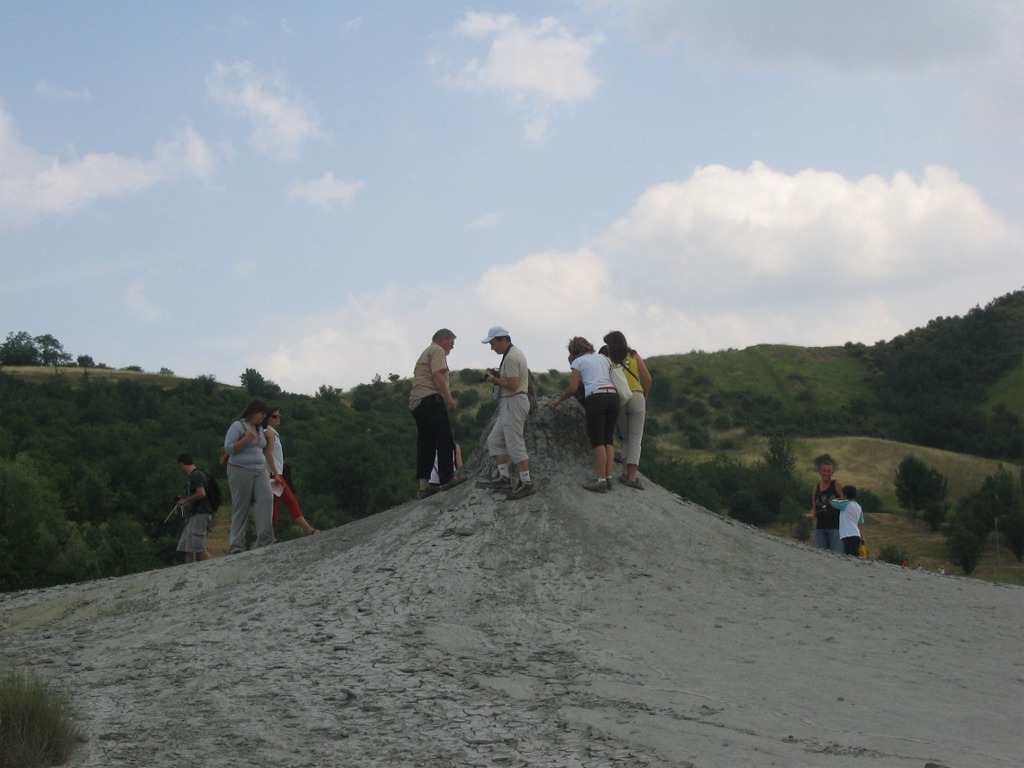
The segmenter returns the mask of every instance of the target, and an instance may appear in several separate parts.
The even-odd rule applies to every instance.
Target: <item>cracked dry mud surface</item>
[[[847,766],[1017,766],[1024,751],[1024,590],[819,553],[718,517],[649,483],[645,492],[621,487],[600,496],[579,487],[591,468],[578,408],[568,405],[532,416],[527,437],[538,494],[512,503],[472,482],[321,535],[217,560],[115,579],[0,596],[0,654],[4,663],[32,669],[69,691],[87,738],[69,766],[298,766],[422,767]],[[487,475],[486,457],[479,447],[465,467],[474,481]]]

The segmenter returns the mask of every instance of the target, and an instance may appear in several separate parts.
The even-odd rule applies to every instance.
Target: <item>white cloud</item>
[[[215,164],[215,159],[212,151],[201,137],[190,127],[181,131],[170,141],[159,144],[156,151],[157,164],[169,175],[176,175],[180,170],[205,180],[209,178]]]
[[[335,179],[333,173],[329,172],[319,179],[308,182],[294,184],[287,193],[287,198],[301,200],[318,207],[328,209],[337,205],[346,206],[350,205],[360,190],[366,185],[362,181],[343,181]]]
[[[231,272],[237,277],[243,280],[250,280],[258,271],[257,266],[252,260],[238,260],[231,265]]]
[[[790,176],[756,163],[744,172],[717,166],[697,169],[688,180],[655,186],[592,247],[607,263],[619,265],[619,292],[636,299],[638,308],[656,308],[675,323],[691,324],[696,334],[690,347],[713,349],[774,342],[815,346],[888,338],[965,302],[983,302],[1024,285],[1024,267],[1018,258],[1024,243],[1022,233],[995,215],[972,188],[947,169],[932,166],[919,181],[901,173],[888,180],[873,175],[855,182],[832,173],[809,170]],[[651,317],[650,330],[666,329],[666,322]],[[684,348],[677,338],[664,352]]]
[[[456,27],[457,34],[474,39],[491,40],[486,60],[482,62],[475,58],[466,63],[459,74],[448,81],[452,86],[478,92],[497,92],[526,112],[527,132],[531,140],[541,141],[546,135],[555,105],[571,105],[591,97],[600,83],[590,68],[590,60],[596,48],[603,40],[600,33],[584,38],[574,36],[555,18],[547,17],[534,24],[521,23],[514,15],[469,12]]]
[[[570,327],[580,308],[599,306],[612,290],[613,285],[608,264],[588,249],[583,248],[571,253],[546,252],[527,256],[513,264],[491,267],[480,278],[476,286],[477,301],[508,326],[527,323],[529,328]],[[523,314],[523,307],[529,307],[528,319],[515,319]]]
[[[789,177],[757,162],[744,172],[717,166],[699,167],[688,180],[663,184],[646,191],[629,213],[602,238],[598,250],[611,257],[641,254],[646,269],[658,271],[660,285],[671,285],[672,294],[697,304],[715,303],[739,296],[752,301],[757,293],[768,288],[776,300],[782,292],[796,302],[820,284],[825,273],[852,290],[867,290],[892,280],[913,280],[916,284],[949,280],[952,273],[970,273],[987,261],[997,262],[1008,257],[1015,239],[1009,227],[987,208],[976,191],[947,169],[930,166],[919,183],[903,172],[888,180],[873,175],[854,182],[833,173],[808,170]]]
[[[103,198],[117,197],[137,193],[183,174],[205,177],[212,164],[212,155],[201,138],[192,129],[185,129],[173,139],[156,146],[152,159],[131,158],[109,153],[89,153],[83,156],[64,159],[40,153],[20,140],[10,116],[0,105],[0,223],[23,223],[41,213],[66,213]]]
[[[294,159],[305,142],[322,136],[317,118],[295,99],[284,92],[285,86],[279,79],[267,77],[254,72],[249,62],[243,61],[230,65],[218,62],[206,78],[208,94],[217,102],[227,107],[234,113],[250,120],[253,124],[252,143],[261,151],[280,159]]]
[[[645,355],[737,348],[765,342],[820,346],[887,339],[960,306],[960,313],[1024,285],[1024,234],[995,215],[972,188],[947,169],[932,167],[918,181],[906,174],[850,180],[833,173],[810,170],[787,176],[757,162],[745,171],[713,166],[698,169],[687,179],[659,185],[642,194],[632,209],[591,244],[570,252],[551,251],[526,255],[514,263],[492,266],[480,275],[473,290],[427,286],[414,289],[390,288],[374,295],[349,298],[345,308],[289,329],[284,336],[296,340],[262,361],[270,377],[289,390],[313,392],[322,382],[346,388],[367,380],[372,373],[410,375],[412,361],[438,327],[451,327],[460,337],[450,363],[454,368],[487,366],[493,362],[479,340],[489,325],[506,324],[536,370],[565,369],[565,343],[571,335],[584,335],[596,344],[607,331],[618,328]]]
[[[77,90],[55,86],[50,84],[45,81],[37,81],[35,90],[37,94],[42,97],[50,100],[71,101],[77,101],[84,102],[91,101],[92,97],[91,91],[87,88]]]
[[[145,284],[141,281],[137,281],[128,287],[124,296],[124,303],[131,317],[148,323],[158,321],[166,315],[166,311],[152,300],[147,292]]]
[[[272,371],[271,378],[287,390],[312,393],[322,384],[346,388],[368,381],[375,373],[384,377],[392,373],[410,377],[415,357],[429,342],[434,331],[450,324],[466,324],[458,319],[459,311],[451,306],[452,296],[446,293],[412,289],[399,290],[392,286],[373,294],[348,298],[340,308],[293,323],[281,318],[275,320],[283,339],[269,355],[261,354],[250,363],[262,371]]]
[[[500,223],[500,219],[496,214],[488,213],[475,218],[470,223],[470,229],[478,231],[496,228]]]

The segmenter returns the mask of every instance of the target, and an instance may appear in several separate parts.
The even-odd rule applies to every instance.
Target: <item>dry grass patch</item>
[[[871,559],[878,559],[879,553],[888,546],[893,546],[906,553],[909,567],[935,572],[943,568],[948,575],[965,575],[962,570],[951,563],[945,553],[946,538],[941,532],[931,532],[923,522],[911,520],[907,516],[888,513],[865,514],[865,533]],[[981,560],[970,577],[997,582],[1024,586],[1024,563],[1018,562],[1012,553],[1004,546],[997,550],[994,535],[990,535]],[[788,540],[797,540],[793,533],[793,526],[779,523],[765,528],[767,532]],[[811,547],[811,542],[802,542]]]
[[[3,366],[0,370],[4,373],[35,384],[41,384],[57,378],[63,378],[73,386],[80,386],[84,380],[98,381],[102,380],[114,383],[125,381],[169,389],[190,379],[173,375],[140,371],[122,370],[110,368],[83,368],[75,366]],[[215,387],[239,390],[243,388],[217,382]]]
[[[65,697],[41,679],[29,673],[11,671],[0,677],[0,765],[23,768],[33,768],[64,764],[83,737],[73,722],[71,709]]]
[[[966,495],[979,489],[987,476],[993,475],[1001,464],[1016,476],[1021,467],[1011,463],[871,437],[823,437],[819,438],[794,438],[792,442],[797,463],[796,475],[807,486],[806,499],[809,508],[811,488],[819,480],[813,459],[827,452],[837,463],[836,477],[843,482],[873,491],[882,501],[884,510],[894,512],[899,510],[894,484],[896,469],[906,456],[913,455],[940,472],[947,479],[951,504]],[[721,453],[750,467],[763,457],[768,445],[768,437],[727,435],[735,449],[700,451],[679,449],[661,442],[666,454],[696,463],[702,463]]]

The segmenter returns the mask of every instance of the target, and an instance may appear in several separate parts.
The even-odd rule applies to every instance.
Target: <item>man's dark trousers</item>
[[[441,395],[432,395],[422,400],[412,413],[418,428],[417,445],[417,479],[429,479],[436,456],[438,465],[438,476],[442,484],[448,482],[454,474],[454,443],[447,408]]]

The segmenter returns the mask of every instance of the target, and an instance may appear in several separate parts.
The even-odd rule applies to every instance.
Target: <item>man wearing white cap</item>
[[[502,359],[497,372],[488,371],[483,380],[492,384],[494,395],[498,402],[498,413],[495,425],[488,438],[488,452],[496,461],[499,477],[487,483],[488,487],[508,491],[508,499],[519,499],[533,494],[535,490],[529,471],[529,464],[524,435],[525,424],[529,411],[529,371],[524,353],[512,344],[509,332],[503,326],[491,327],[482,343],[488,344],[495,353],[501,355]],[[518,473],[518,477],[514,479],[511,473],[510,462]]]

